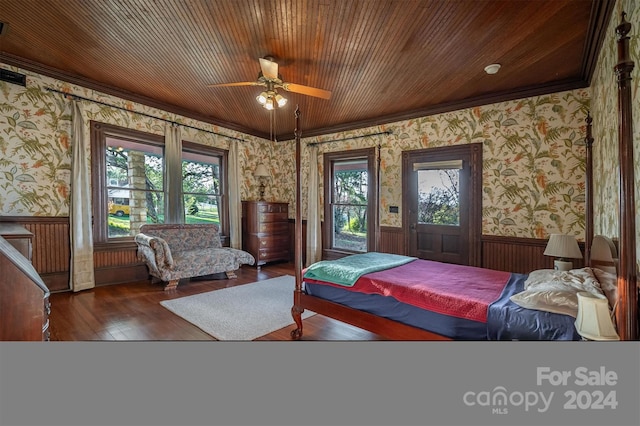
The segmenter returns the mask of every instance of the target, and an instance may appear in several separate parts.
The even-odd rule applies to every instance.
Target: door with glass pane
[[[473,163],[469,144],[464,146],[440,148],[410,152],[403,154],[403,207],[406,239],[408,254],[423,259],[466,265],[475,264],[476,250],[480,230],[478,223],[479,206],[477,202],[481,185],[475,185],[478,193],[474,195]],[[478,169],[481,173],[481,158]]]

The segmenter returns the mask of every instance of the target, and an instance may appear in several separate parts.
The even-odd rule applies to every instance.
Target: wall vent
[[[0,80],[19,85],[26,87],[26,75],[11,71],[4,69],[0,69]]]

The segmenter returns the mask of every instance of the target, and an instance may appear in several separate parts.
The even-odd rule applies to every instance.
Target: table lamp
[[[566,259],[581,259],[582,255],[576,239],[574,236],[562,234],[551,234],[545,250],[543,254],[547,256],[553,256],[557,258],[554,262],[554,269],[562,271],[567,271],[573,268],[572,262]]]
[[[587,340],[602,341],[610,341],[621,340],[616,331],[609,308],[609,303],[607,298],[603,295],[597,295],[587,292],[577,292],[578,302],[578,311],[575,323],[576,329],[581,336]]]
[[[264,164],[260,163],[254,172],[254,176],[257,177],[260,183],[259,190],[260,196],[259,201],[265,201],[264,195],[265,191],[265,185],[264,180],[270,176],[268,170]]]

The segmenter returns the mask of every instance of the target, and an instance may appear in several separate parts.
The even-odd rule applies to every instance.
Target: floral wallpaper
[[[21,86],[0,82],[0,169],[0,214],[17,215],[50,216],[68,215],[70,163],[71,154],[70,139],[70,110],[67,103],[59,96],[55,97],[46,94],[37,86],[15,90]]]
[[[130,112],[88,101],[81,101],[85,121],[84,136],[86,142],[90,140],[89,120],[93,120],[155,134],[164,135],[166,122],[145,115],[153,116],[245,140],[236,142],[229,138],[186,127],[181,127],[182,139],[229,150],[230,143],[242,143],[239,153],[241,169],[254,170],[258,162],[264,160],[257,150],[265,143],[252,136],[231,131],[145,106],[19,69],[8,67],[6,68],[28,75],[26,88],[0,81],[0,215],[21,216],[69,216],[71,154],[70,138],[71,126],[70,102],[60,94],[44,90],[50,88],[141,113]],[[241,198],[246,199],[257,193],[257,183],[252,173],[247,172],[241,186]],[[89,159],[92,153],[86,152]]]
[[[619,236],[619,200],[618,121],[618,104],[617,81],[614,70],[617,60],[617,43],[615,29],[620,24],[622,11],[626,13],[626,20],[632,24],[630,39],[630,55],[635,64],[631,74],[634,154],[635,174],[636,234],[640,229],[640,158],[640,81],[640,4],[634,0],[624,0],[617,3],[607,30],[605,39],[592,80],[592,95],[593,135],[594,139],[593,152],[594,178],[594,233],[613,237]],[[640,239],[636,238],[636,253],[640,254]]]
[[[610,207],[617,204],[617,127],[617,93],[612,69],[617,56],[613,29],[619,20],[619,12],[624,9],[630,22],[639,22],[637,1],[623,0],[617,6],[599,60],[591,87],[547,95],[487,105],[378,126],[303,139],[301,149],[302,216],[306,219],[307,175],[309,169],[307,143],[320,142],[320,160],[322,153],[379,146],[381,163],[380,216],[382,226],[401,227],[402,213],[389,213],[389,205],[402,206],[401,179],[401,157],[402,151],[471,143],[483,143],[483,234],[505,236],[545,238],[551,233],[569,233],[582,239],[584,231],[584,155],[585,117],[589,107],[594,118],[595,217],[597,233],[617,236],[617,210]],[[27,88],[0,81],[0,215],[24,216],[67,216],[70,185],[70,104],[60,94],[48,92],[43,88],[50,87],[92,99],[243,139],[239,150],[241,167],[245,171],[240,190],[242,199],[257,199],[258,184],[252,173],[261,161],[272,173],[266,189],[266,199],[290,202],[290,217],[295,217],[295,141],[274,142],[220,128],[23,70],[0,65],[27,75]],[[85,118],[158,134],[165,133],[163,121],[89,102],[82,102]],[[227,149],[232,141],[225,137],[182,127],[183,139]],[[633,77],[633,94],[637,100],[639,57],[638,30],[635,25],[632,31],[632,56],[636,62]],[[640,150],[640,125],[635,125],[634,133],[637,154]],[[634,108],[634,122],[639,123],[640,108]],[[636,175],[640,177],[640,163],[636,154]],[[89,139],[89,128],[87,123],[84,136]],[[316,166],[322,175],[322,160]]]
[[[583,239],[584,223],[585,120],[590,100],[590,90],[583,89],[483,106],[394,123],[387,125],[302,140],[302,155],[301,180],[305,186],[308,172],[306,143],[325,142],[319,145],[320,153],[355,149],[380,145],[381,166],[380,199],[381,226],[401,227],[402,213],[389,213],[389,205],[402,206],[402,182],[401,158],[402,151],[479,142],[483,144],[483,234],[520,237],[545,238],[551,233],[569,233]],[[306,218],[306,191],[303,191],[302,214]],[[292,156],[296,146],[291,143],[291,154],[279,158]],[[327,142],[336,139],[342,142]]]

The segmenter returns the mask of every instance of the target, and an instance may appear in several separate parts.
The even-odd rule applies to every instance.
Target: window
[[[108,185],[101,191],[108,199],[107,238],[127,237],[136,234],[143,223],[162,223],[164,217],[163,154],[162,147],[116,137],[106,136],[105,168]]]
[[[183,199],[185,210],[185,223],[214,223],[220,226],[227,223],[225,211],[222,207],[223,203],[224,186],[221,172],[226,169],[226,151],[207,147],[191,143],[184,142],[182,157],[182,175]]]
[[[93,225],[94,243],[104,243],[131,239],[144,223],[165,223],[165,208],[169,197],[183,197],[186,223],[216,223],[220,225],[223,235],[228,229],[224,192],[226,188],[226,151],[187,142],[183,142],[182,163],[182,194],[169,194],[166,187],[164,137],[92,121],[92,152],[95,156],[92,162],[93,210]]]
[[[323,247],[327,250],[346,252],[365,252],[374,250],[375,210],[375,196],[376,192],[373,166],[375,155],[374,148],[359,150],[324,154],[325,184],[325,226]]]

